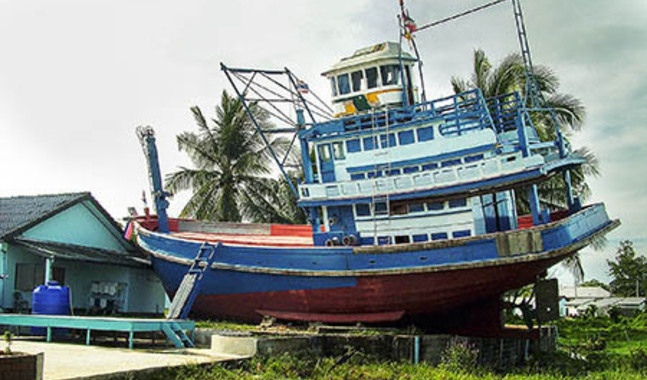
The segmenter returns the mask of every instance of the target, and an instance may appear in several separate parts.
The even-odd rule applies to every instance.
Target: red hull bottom
[[[200,317],[232,319],[255,323],[260,322],[264,315],[286,320],[316,321],[330,323],[351,323],[356,322],[375,323],[392,322],[405,316],[419,322],[444,325],[485,324],[491,328],[493,324],[501,324],[499,299],[503,292],[534,282],[537,276],[562,259],[564,255],[531,262],[523,262],[497,266],[470,268],[429,273],[357,277],[357,286],[327,289],[299,290],[223,295],[199,296],[193,308],[193,314]]]

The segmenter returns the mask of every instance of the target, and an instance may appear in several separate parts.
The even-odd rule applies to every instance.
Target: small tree
[[[615,260],[607,260],[612,281],[610,283],[612,294],[620,296],[644,296],[647,279],[647,259],[641,255],[637,255],[633,246],[633,242],[627,240],[621,242],[619,247],[616,253]]]

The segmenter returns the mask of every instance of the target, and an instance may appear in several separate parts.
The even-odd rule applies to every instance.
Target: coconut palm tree
[[[478,49],[474,51],[473,62],[473,72],[469,80],[463,79],[455,76],[451,78],[452,87],[457,94],[473,88],[479,88],[486,99],[516,91],[520,92],[525,100],[526,81],[524,65],[522,57],[517,53],[512,53],[506,56],[498,66],[493,66],[483,50]],[[534,69],[538,88],[546,102],[545,106],[554,109],[557,120],[566,138],[582,128],[586,115],[585,108],[579,99],[571,95],[558,92],[559,80],[553,71],[546,66],[536,65]],[[584,177],[591,175],[595,176],[599,175],[599,164],[597,159],[591,151],[585,147],[575,150],[586,158],[586,163],[571,172],[571,177],[574,193],[582,199],[586,199],[591,193]],[[542,183],[539,187],[540,200],[543,205],[551,209],[565,208],[567,204],[565,183],[562,177],[556,176]],[[550,114],[543,112],[531,112],[531,119],[542,141],[550,141],[556,138],[554,126]],[[519,212],[524,213],[530,212],[525,191],[517,194]]]
[[[508,54],[497,66],[493,66],[483,50],[476,49],[473,58],[473,72],[469,80],[456,77],[451,77],[451,84],[456,94],[478,87],[486,99],[517,91],[526,99],[526,80],[523,59],[518,53]],[[554,109],[557,121],[566,138],[582,128],[586,114],[585,108],[581,101],[574,96],[558,92],[559,86],[559,79],[551,69],[537,64],[534,69],[538,89],[545,100],[545,107]],[[595,155],[588,148],[584,147],[574,151],[587,159],[584,164],[571,171],[571,180],[574,194],[584,200],[590,196],[590,189],[586,181],[586,176],[599,176],[599,163]],[[544,207],[551,209],[563,209],[567,207],[566,185],[563,177],[555,176],[538,185],[540,201]],[[555,130],[551,115],[545,112],[531,112],[530,117],[542,142],[556,139]],[[573,255],[562,263],[572,272],[577,282],[585,277],[579,255]],[[516,191],[517,208],[520,213],[529,213],[528,193],[524,191]],[[604,246],[604,239],[599,239],[594,246]]]
[[[178,150],[186,152],[195,168],[182,167],[166,177],[167,189],[173,193],[190,189],[193,193],[179,216],[215,221],[227,221],[238,222],[244,220],[255,222],[290,222],[293,214],[277,206],[285,202],[281,197],[286,192],[280,181],[270,177],[272,161],[270,155],[270,149],[265,145],[239,99],[230,96],[223,90],[220,103],[216,108],[216,116],[209,125],[199,106],[191,109],[199,131],[183,132],[177,136]],[[263,129],[272,128],[267,111],[256,104],[250,104],[250,110]],[[270,140],[271,147],[278,154],[285,152],[288,142],[285,138],[275,138]]]

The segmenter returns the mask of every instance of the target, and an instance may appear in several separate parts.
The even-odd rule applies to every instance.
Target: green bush
[[[441,360],[439,368],[452,372],[474,373],[478,368],[478,350],[472,345],[463,340],[457,338],[453,338],[441,354]]]

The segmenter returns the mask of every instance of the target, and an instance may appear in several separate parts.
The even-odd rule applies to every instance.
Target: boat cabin
[[[412,77],[414,64],[417,60],[409,54],[402,51],[400,45],[394,42],[385,42],[357,50],[351,57],[344,58],[330,69],[322,74],[329,80],[331,85],[333,110],[336,117],[366,113],[372,110],[392,106],[399,106],[413,104],[418,101],[418,90]]]
[[[323,74],[331,81],[336,118],[326,122],[312,124],[298,131],[306,180],[299,185],[299,205],[309,210],[315,245],[375,245],[408,243],[460,238],[518,228],[518,220],[513,189],[536,182],[563,166],[579,163],[582,159],[571,153],[566,161],[564,147],[561,141],[541,142],[517,92],[485,100],[479,89],[420,103],[411,77],[416,59],[400,50],[399,44],[387,42],[356,51],[351,57],[345,58]],[[538,203],[533,200],[533,222],[541,223]]]

